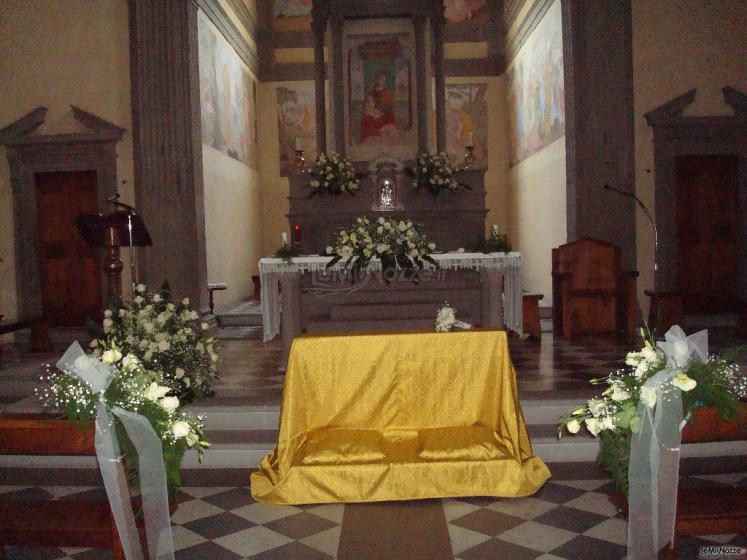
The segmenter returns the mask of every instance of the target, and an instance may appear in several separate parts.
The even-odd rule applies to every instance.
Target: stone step
[[[383,319],[381,320],[353,321],[312,321],[308,322],[306,328],[307,332],[312,334],[327,333],[358,333],[424,331],[433,331],[434,325],[434,319]]]
[[[376,304],[345,304],[341,305],[333,304],[331,308],[331,320],[338,321],[346,321],[369,320],[387,319],[395,317],[406,317],[414,319],[429,319],[434,320],[439,307],[442,305],[443,301],[422,301],[424,302]]]
[[[260,325],[250,326],[226,326],[216,329],[214,333],[210,334],[217,340],[246,340],[250,339],[255,340],[263,339],[263,328],[261,324]]]
[[[235,313],[217,314],[216,318],[220,327],[251,327],[262,326],[262,317],[261,313]]]

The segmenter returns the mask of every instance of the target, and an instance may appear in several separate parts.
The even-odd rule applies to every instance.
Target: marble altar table
[[[474,271],[480,285],[481,325],[487,327],[504,327],[519,334],[523,333],[522,316],[522,258],[519,252],[485,254],[479,253],[451,252],[431,255],[439,265],[438,272],[453,275],[459,271]],[[302,256],[291,259],[290,263],[278,258],[262,258],[259,263],[261,283],[261,304],[263,319],[263,339],[268,342],[281,332],[281,284],[282,288],[282,306],[284,313],[282,328],[286,360],[293,338],[302,333],[300,291],[310,291],[302,286],[301,277],[304,273],[323,274],[345,273],[344,263],[337,263],[327,271],[326,266],[332,257],[324,256]],[[369,267],[373,271],[380,270],[380,262],[373,260]],[[425,272],[435,274],[436,269],[429,264]],[[328,301],[334,300],[335,294],[331,291],[326,296]],[[438,284],[433,282],[425,287],[437,288]]]

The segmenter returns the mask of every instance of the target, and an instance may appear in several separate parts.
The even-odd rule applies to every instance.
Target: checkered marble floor
[[[604,479],[552,480],[533,496],[515,499],[467,498],[421,501],[424,508],[435,509],[446,521],[443,527],[411,523],[392,534],[379,534],[381,541],[436,540],[438,530],[447,530],[450,550],[434,551],[432,558],[453,558],[459,560],[535,559],[612,560],[625,558],[627,522],[609,502],[606,495],[612,484]],[[346,533],[349,541],[366,528],[348,524],[343,504],[280,506],[253,502],[248,488],[202,487],[184,487],[181,492],[179,505],[172,518],[176,560],[298,559],[311,560],[337,558],[352,560],[356,558],[341,542],[341,534]],[[6,487],[0,487],[0,500],[26,497],[60,499],[101,496],[101,490],[84,487]],[[7,559],[88,560],[111,558],[111,553],[103,550],[66,548],[54,549],[29,549],[7,548]],[[746,535],[715,535],[700,537],[682,537],[678,544],[678,558],[697,558],[700,546],[725,545],[747,547]],[[747,472],[685,478],[682,485],[747,485]],[[375,525],[377,515],[398,515],[400,510],[393,504],[377,504],[377,511],[365,519]],[[746,547],[744,555],[730,558],[747,558]]]

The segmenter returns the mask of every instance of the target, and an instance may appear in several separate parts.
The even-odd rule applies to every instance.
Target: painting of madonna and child
[[[409,158],[414,155],[416,120],[415,115],[412,36],[409,32],[399,33],[351,34],[346,36],[346,61],[347,65],[346,104],[348,111],[346,118],[347,130],[346,139],[349,154],[356,160],[370,160],[385,152],[395,157]]]

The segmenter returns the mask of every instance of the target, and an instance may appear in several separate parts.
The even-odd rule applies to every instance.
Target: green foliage
[[[292,258],[300,256],[300,249],[293,245],[284,244],[279,248],[277,249],[274,256],[283,260],[288,263],[290,263]]]
[[[195,446],[201,456],[210,445],[204,438],[202,420],[178,411],[181,404],[177,397],[169,396],[170,387],[159,385],[141,361],[130,353],[124,357],[112,353],[104,355],[111,360],[103,362],[116,370],[109,386],[103,394],[103,398],[108,408],[118,407],[146,418],[150,424],[161,443],[168,484],[174,488],[180,484],[179,471],[182,458],[188,447]],[[75,375],[49,367],[46,374],[42,376],[42,387],[36,391],[45,408],[61,412],[62,416],[72,422],[79,423],[86,428],[96,417],[99,395],[93,393],[90,386]],[[115,433],[129,473],[136,481],[138,470],[137,454],[118,418],[114,416]],[[98,359],[89,355],[86,359],[92,362]]]
[[[101,355],[108,350],[116,349],[123,355],[131,354],[141,360],[155,381],[170,387],[180,399],[188,401],[201,396],[210,388],[217,372],[218,360],[213,339],[205,336],[206,324],[200,322],[198,313],[192,309],[188,297],[174,304],[169,284],[165,282],[159,291],[150,294],[144,285],[138,285],[132,303],[119,306],[115,304],[105,311],[105,317],[100,334],[92,343],[95,355]]]
[[[607,386],[600,396],[591,399],[585,404],[561,416],[558,425],[558,438],[566,431],[576,434],[583,425],[592,435],[602,438],[598,462],[612,477],[616,487],[627,495],[628,487],[628,466],[632,436],[639,431],[642,418],[641,407],[655,409],[657,397],[655,391],[646,383],[665,368],[673,373],[666,377],[667,391],[681,391],[684,418],[700,407],[715,407],[720,417],[726,420],[734,420],[742,409],[739,399],[747,396],[747,378],[741,375],[737,365],[725,357],[711,356],[702,362],[694,352],[684,367],[680,367],[681,361],[669,362],[670,358],[662,348],[656,345],[648,332],[642,329],[645,346],[640,352],[630,352],[625,359],[629,369],[614,372],[604,378],[591,380],[592,384]],[[688,348],[682,334],[676,334],[679,353]],[[667,347],[674,353],[672,345]]]
[[[469,249],[475,252],[481,252],[486,254],[490,253],[503,252],[507,253],[512,251],[512,247],[508,241],[507,235],[503,234],[497,234],[486,238],[479,236],[474,245]]]
[[[598,465],[609,473],[616,488],[624,493],[627,498],[628,492],[628,468],[630,453],[632,434],[628,428],[623,430],[613,431],[605,430],[600,433],[601,442],[600,447],[600,451],[597,460]]]

